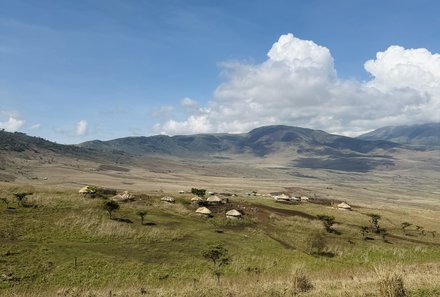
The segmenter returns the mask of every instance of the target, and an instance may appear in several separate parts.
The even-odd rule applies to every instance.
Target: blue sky
[[[331,132],[352,135],[390,124],[406,124],[440,120],[434,111],[439,107],[439,73],[428,65],[437,65],[440,51],[440,22],[436,14],[440,7],[437,1],[281,1],[227,1],[53,0],[0,0],[0,127],[12,131],[16,130],[62,143],[77,143],[92,139],[109,139],[133,135],[172,134],[210,132],[242,132],[264,124],[289,124],[321,129]],[[283,41],[285,51],[268,58],[268,53],[281,36],[291,36]],[[364,62],[372,60],[370,71],[364,70]],[[378,52],[388,53],[380,61],[375,57]],[[410,52],[411,49],[426,49],[427,52]],[[389,73],[400,73],[388,81]],[[401,47],[387,51],[393,44]],[[309,72],[310,60],[315,68]],[[413,76],[421,80],[413,84]],[[402,70],[401,64],[410,65]],[[418,69],[415,73],[407,69]]]

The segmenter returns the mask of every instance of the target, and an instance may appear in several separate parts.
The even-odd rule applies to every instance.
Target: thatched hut
[[[234,209],[227,211],[226,213],[226,217],[229,219],[237,219],[242,217],[242,213],[241,213],[238,211]]]
[[[212,215],[212,211],[205,207],[200,207],[195,211],[198,215],[199,214],[206,217],[211,217]]]
[[[169,203],[175,203],[175,198],[168,196],[164,196],[166,197],[162,197],[161,200],[161,201]]]
[[[81,194],[85,195],[88,194],[95,194],[97,190],[98,189],[94,186],[89,185],[82,187],[78,192]]]
[[[337,204],[337,208],[341,210],[350,210],[348,211],[352,210],[352,207],[348,204],[346,202],[342,202],[342,203]]]
[[[198,196],[193,196],[195,197],[191,198],[191,202],[193,203],[197,203],[201,201],[203,201],[203,199],[202,198]]]
[[[124,191],[122,194],[118,194],[112,197],[111,199],[115,201],[121,202],[125,202],[134,201],[135,199],[134,195],[128,192],[129,191]]]
[[[221,198],[215,195],[213,196],[208,197],[206,201],[210,204],[219,204],[223,202]]]

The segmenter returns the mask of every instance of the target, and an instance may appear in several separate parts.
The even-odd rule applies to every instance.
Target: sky
[[[221,1],[171,0],[0,0],[0,129],[22,132],[60,143],[74,144],[94,139],[105,140],[129,136],[170,135],[204,133],[243,133],[260,126],[282,124],[318,129],[337,134],[355,136],[383,126],[440,122],[440,33],[439,2],[434,0],[409,1],[405,0],[308,0],[225,0]]]

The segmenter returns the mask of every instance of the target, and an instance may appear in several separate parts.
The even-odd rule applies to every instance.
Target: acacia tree
[[[372,228],[373,232],[377,233],[381,233],[380,232],[379,220],[381,219],[381,216],[377,214],[368,214],[369,217],[370,215],[370,221],[372,225]]]
[[[141,221],[141,225],[144,225],[144,217],[145,217],[147,213],[145,210],[141,210],[137,212],[137,215],[140,217]]]
[[[17,203],[19,206],[23,206],[25,205],[25,201],[28,195],[32,195],[34,193],[28,192],[21,192],[19,193],[15,193],[13,194],[17,201]]]
[[[332,229],[332,225],[333,226],[335,222],[335,218],[334,216],[324,215],[317,215],[317,218],[322,221],[324,226],[326,230],[326,231],[330,233],[334,231],[334,229]]]
[[[109,215],[109,218],[112,219],[112,212],[119,209],[120,208],[119,204],[115,201],[105,201],[103,205],[103,209],[107,211]]]
[[[406,235],[406,228],[410,227],[412,224],[408,222],[405,222],[401,223],[401,229],[402,229],[404,234]]]
[[[222,273],[221,269],[225,266],[230,264],[231,260],[229,256],[229,253],[227,249],[220,245],[216,245],[216,246],[211,247],[203,252],[203,256],[204,258],[213,262],[213,272],[217,279],[217,282],[220,283],[220,278],[223,273]]]
[[[204,197],[206,193],[206,189],[204,189],[192,188],[191,191],[191,193],[195,195],[200,197]]]

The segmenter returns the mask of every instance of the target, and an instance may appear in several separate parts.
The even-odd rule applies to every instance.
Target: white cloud
[[[251,65],[236,63],[223,63],[228,78],[214,91],[213,98],[206,107],[195,110],[183,121],[169,120],[154,127],[158,132],[168,134],[179,134],[209,132],[244,132],[258,126],[274,124],[284,124],[308,127],[348,135],[354,135],[386,125],[405,124],[440,120],[440,56],[425,49],[407,49],[397,46],[391,46],[386,51],[377,53],[376,59],[365,62],[365,68],[372,76],[372,80],[365,82],[338,79],[330,50],[311,41],[302,40],[289,34],[281,36],[268,52],[268,59],[261,64]]]
[[[183,107],[190,108],[196,108],[198,107],[198,103],[194,100],[188,97],[183,98],[180,102],[180,103]]]
[[[10,132],[14,132],[21,128],[24,125],[25,121],[20,119],[13,116],[9,116],[7,121],[3,122],[0,122],[0,129],[3,129]]]
[[[83,136],[87,134],[88,130],[88,125],[86,120],[81,120],[76,124],[75,135],[78,136]]]
[[[34,124],[30,126],[30,129],[33,130],[39,129],[41,126],[41,124],[37,123],[38,124]]]

